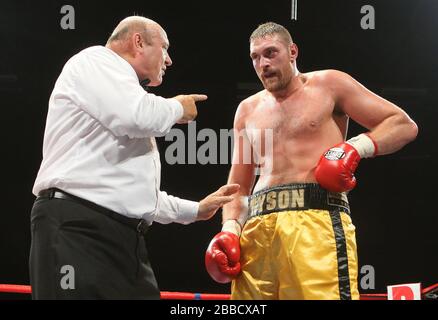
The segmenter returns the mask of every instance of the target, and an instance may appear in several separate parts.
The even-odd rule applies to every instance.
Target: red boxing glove
[[[320,159],[315,171],[315,177],[317,181],[323,188],[333,192],[351,191],[356,185],[356,180],[354,176],[355,171],[361,158],[355,148],[346,143],[341,143],[325,152]]]
[[[375,156],[377,153],[377,145],[368,135],[362,134],[344,143],[341,143],[331,148],[324,153],[320,159],[315,171],[315,177],[318,183],[324,188],[332,192],[342,192],[352,190],[356,185],[356,180],[354,173],[361,159],[366,157]]]
[[[232,232],[226,231],[222,231],[213,238],[209,245],[205,255],[205,265],[208,272],[213,279],[220,283],[228,283],[240,273],[240,249],[239,236]]]

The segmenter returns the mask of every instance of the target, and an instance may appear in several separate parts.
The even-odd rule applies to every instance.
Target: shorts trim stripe
[[[349,275],[348,258],[347,252],[346,241],[344,231],[340,214],[339,209],[335,209],[330,211],[330,216],[333,228],[336,244],[337,256],[338,272],[339,290],[340,300],[351,300],[350,279]]]

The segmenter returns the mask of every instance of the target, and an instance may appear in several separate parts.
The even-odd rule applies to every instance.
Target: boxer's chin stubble
[[[285,86],[281,78],[275,77],[275,79],[270,79],[263,81],[262,80],[265,89],[271,92],[274,92],[283,89]]]

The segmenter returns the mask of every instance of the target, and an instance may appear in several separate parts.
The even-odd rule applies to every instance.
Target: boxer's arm
[[[234,199],[223,207],[223,223],[221,231],[213,238],[208,247],[205,256],[205,265],[208,272],[213,279],[220,283],[227,283],[237,276],[241,269],[240,262],[240,244],[239,239],[246,216],[247,212],[245,200],[250,193],[255,181],[254,168],[255,168],[252,156],[252,148],[245,130],[245,119],[246,109],[243,101],[237,109],[234,122],[233,135],[234,138],[232,166],[228,181],[229,184],[236,184],[240,185],[237,195]]]
[[[235,183],[240,185],[240,189],[236,196],[234,200],[227,204],[223,208],[223,222],[233,219],[234,220],[238,220],[240,224],[245,220],[247,212],[247,201],[248,195],[250,195],[255,181],[254,166],[249,164],[236,164],[232,166],[228,180],[229,185]]]
[[[240,188],[235,199],[223,207],[223,221],[234,219],[240,222],[246,218],[244,216],[247,212],[247,197],[250,195],[256,179],[255,173],[255,169],[252,146],[245,131],[245,122],[248,106],[241,102],[235,114],[233,133],[234,139],[232,165],[228,180],[228,184],[239,184]]]
[[[394,104],[367,89],[349,75],[340,71],[330,70],[325,78],[335,100],[336,108],[345,113],[355,121],[370,131],[369,135],[377,145],[378,155],[389,154],[397,151],[416,137],[418,130],[417,126],[413,120],[400,108]]]

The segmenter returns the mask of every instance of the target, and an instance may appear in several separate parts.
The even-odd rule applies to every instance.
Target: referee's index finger
[[[202,101],[207,100],[208,96],[207,98],[207,95],[199,94],[190,94],[190,96],[196,101],[194,102],[198,101]]]

